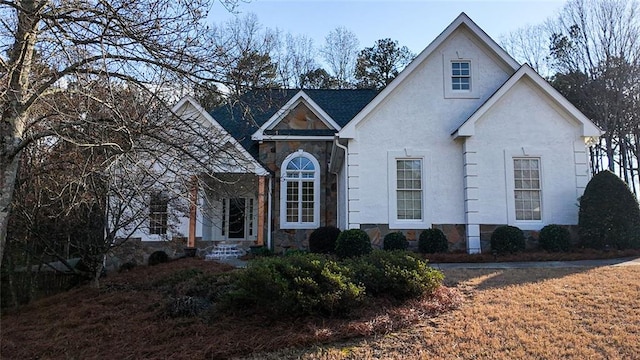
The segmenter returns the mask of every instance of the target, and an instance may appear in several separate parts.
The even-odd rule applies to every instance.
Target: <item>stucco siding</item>
[[[426,189],[427,195],[426,204],[431,223],[446,224],[464,224],[463,158],[462,143],[451,138],[450,134],[472,114],[511,74],[497,63],[467,30],[460,28],[417,68],[411,76],[398,86],[357,126],[357,136],[349,142],[350,220],[351,224],[389,224],[389,192],[395,189],[388,184],[388,165],[387,155],[389,151],[425,152],[429,154],[429,162],[425,172],[430,188]],[[459,56],[472,60],[476,71],[473,87],[474,98],[445,98],[445,85],[451,58]],[[350,194],[357,187],[357,196]]]
[[[477,121],[475,135],[467,139],[467,147],[477,150],[478,174],[479,222],[485,224],[510,224],[525,228],[540,228],[547,223],[570,224],[577,224],[577,172],[586,172],[585,160],[578,144],[581,140],[579,126],[569,118],[567,114],[557,107],[527,79],[522,79],[514,87]],[[515,221],[509,207],[513,199],[513,189],[508,186],[514,172],[509,170],[514,157],[537,157],[541,158],[542,196],[542,220],[538,223],[533,222],[525,223]]]

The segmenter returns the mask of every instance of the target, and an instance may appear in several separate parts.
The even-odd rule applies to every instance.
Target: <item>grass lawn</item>
[[[230,271],[227,267],[193,259],[187,259],[151,267],[143,267],[107,278],[101,290],[82,288],[40,300],[16,312],[3,314],[0,326],[0,358],[5,359],[104,359],[219,359],[232,358],[255,359],[596,359],[640,359],[640,267],[620,267],[555,269],[465,270],[445,270],[447,287],[433,299],[423,299],[396,307],[382,302],[350,319],[284,319],[280,321],[266,320],[258,316],[215,316],[205,320],[197,318],[168,318],[162,315],[166,296],[153,285],[157,280],[180,269],[197,267],[211,272]]]

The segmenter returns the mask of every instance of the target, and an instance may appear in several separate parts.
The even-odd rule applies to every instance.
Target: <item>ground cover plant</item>
[[[400,303],[381,297],[368,299],[365,306],[357,308],[346,317],[292,316],[273,317],[261,312],[222,312],[203,306],[202,299],[215,299],[226,293],[224,289],[235,270],[229,266],[193,258],[187,258],[151,266],[139,266],[129,271],[108,275],[100,289],[82,287],[34,302],[18,310],[3,314],[2,319],[0,352],[3,359],[28,359],[35,358],[58,359],[101,359],[105,358],[130,359],[157,358],[188,359],[223,359],[291,347],[302,347],[366,336],[377,336],[408,327],[458,306],[461,300],[460,292],[443,286],[436,288],[432,296],[424,296]]]

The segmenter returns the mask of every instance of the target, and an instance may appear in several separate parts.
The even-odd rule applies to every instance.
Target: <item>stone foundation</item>
[[[418,242],[420,234],[424,229],[415,229],[403,230],[389,229],[388,224],[361,224],[361,229],[367,233],[371,239],[372,244],[374,248],[382,249],[383,247],[384,236],[390,233],[399,231],[403,233],[409,242],[409,250],[418,251]],[[449,243],[449,252],[466,252],[466,236],[465,238],[466,226],[463,224],[433,224],[433,228],[440,229],[445,235]]]

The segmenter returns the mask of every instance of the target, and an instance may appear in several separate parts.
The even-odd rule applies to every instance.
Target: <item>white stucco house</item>
[[[305,248],[309,233],[318,227],[330,225],[345,229],[364,229],[377,243],[389,231],[403,231],[409,239],[416,239],[422,229],[438,227],[448,236],[452,248],[474,253],[487,250],[489,233],[497,226],[507,224],[535,232],[548,224],[574,225],[578,223],[578,200],[589,180],[588,145],[601,135],[601,130],[526,64],[519,64],[463,12],[434,40],[381,92],[366,90],[267,90],[269,102],[252,92],[247,100],[252,115],[229,106],[207,112],[192,99],[182,99],[177,110],[194,112],[235,139],[234,145],[251,165],[236,175],[245,179],[237,192],[217,193],[211,190],[200,194],[201,209],[191,219],[194,241],[230,241]]]

